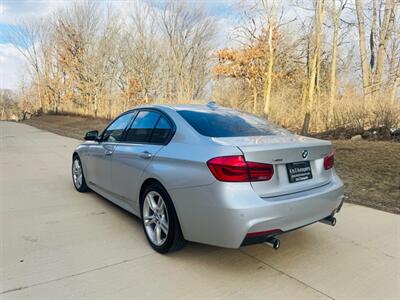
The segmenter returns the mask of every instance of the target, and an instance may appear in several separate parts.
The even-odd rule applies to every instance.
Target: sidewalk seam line
[[[155,255],[155,253],[149,253],[144,255],[130,259],[128,259],[114,263],[95,268],[88,270],[64,276],[57,278],[51,279],[46,281],[40,282],[25,286],[14,288],[0,292],[0,295],[4,295],[10,293],[38,286],[45,285],[49,283],[55,282],[74,277],[101,270],[111,267],[134,261],[148,256]]]
[[[323,295],[329,298],[330,299],[335,300],[335,298],[313,287],[297,278],[275,267],[258,258],[257,257],[246,252],[241,249],[239,251],[249,257],[254,259],[259,262],[284,275],[288,277],[309,288],[310,288],[318,293]]]

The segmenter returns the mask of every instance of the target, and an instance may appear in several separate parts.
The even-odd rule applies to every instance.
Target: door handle
[[[139,154],[139,155],[141,158],[148,159],[152,158],[152,153],[151,153],[147,151],[144,151]]]

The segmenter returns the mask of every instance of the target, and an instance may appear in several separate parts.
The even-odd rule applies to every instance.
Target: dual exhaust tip
[[[336,224],[336,218],[332,216],[329,216],[319,221],[322,223],[327,224],[333,226],[337,225]]]
[[[269,237],[265,240],[264,244],[268,246],[269,246],[275,250],[278,250],[280,246],[280,240],[273,237]]]
[[[274,250],[278,250],[280,247],[280,240],[274,237],[268,237],[264,242],[264,244],[274,249]],[[334,226],[336,225],[336,218],[332,216],[329,216],[319,221],[322,223]]]

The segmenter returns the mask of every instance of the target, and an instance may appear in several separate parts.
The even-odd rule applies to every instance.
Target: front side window
[[[210,137],[237,137],[254,136],[277,135],[290,135],[291,133],[285,129],[281,128],[266,120],[262,119],[250,114],[228,109],[219,109],[217,110],[181,110],[177,112],[196,130],[196,131],[202,135]]]
[[[128,130],[127,132],[126,141],[134,143],[144,143],[149,142],[153,131],[160,117],[159,113],[152,111],[140,111]]]
[[[104,130],[102,141],[107,142],[117,142],[121,141],[125,129],[128,125],[134,113],[135,112],[131,112],[121,116],[114,120],[112,124]]]

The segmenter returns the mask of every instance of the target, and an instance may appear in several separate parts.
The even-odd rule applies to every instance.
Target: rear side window
[[[265,120],[249,114],[227,109],[219,109],[214,111],[209,110],[199,111],[182,110],[178,112],[196,131],[202,135],[210,137],[233,137],[254,136],[277,135],[290,135],[289,131],[279,127]]]
[[[160,144],[165,142],[167,140],[171,133],[172,129],[171,125],[167,119],[165,117],[161,116],[152,133],[150,141],[152,143]]]
[[[152,111],[140,111],[128,130],[127,132],[126,141],[136,143],[144,143],[149,142],[153,131],[160,117],[159,113]]]

